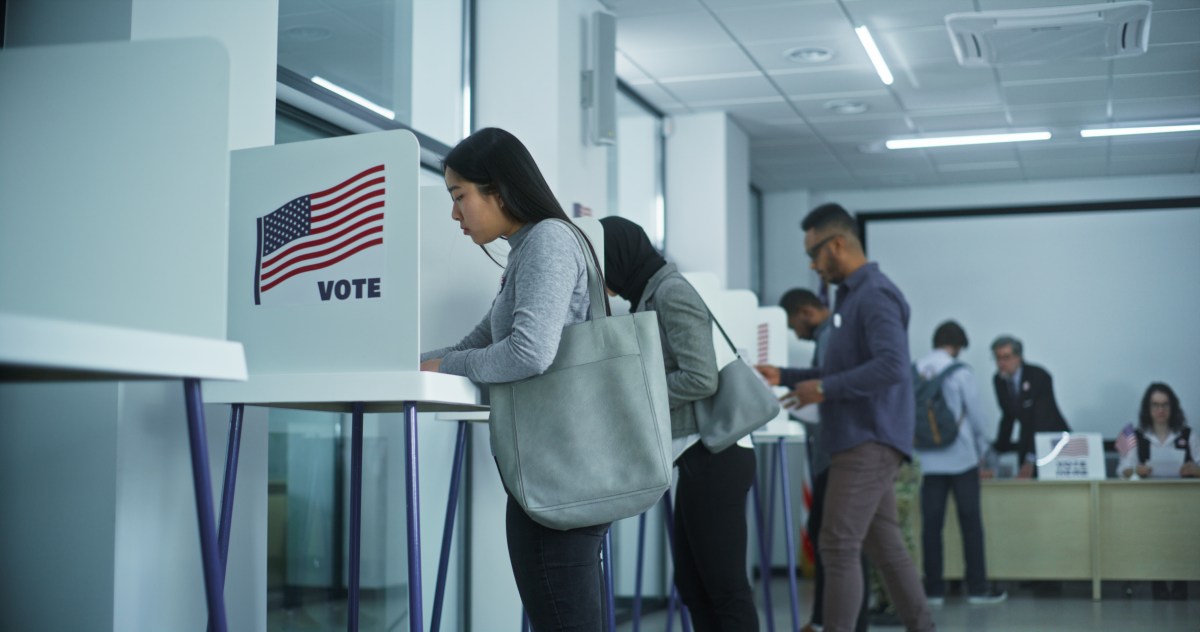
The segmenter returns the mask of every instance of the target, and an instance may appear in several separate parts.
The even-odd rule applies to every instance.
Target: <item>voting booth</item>
[[[0,382],[183,379],[202,567],[211,630],[227,629],[218,550],[199,380],[242,380],[247,376],[241,343],[226,341],[226,235],[227,231],[229,67],[227,52],[213,39],[181,39],[0,50],[0,278]],[[123,560],[119,543],[138,530],[153,532],[176,528],[127,510],[121,500],[123,467],[134,468],[147,445],[137,434],[123,435],[120,403],[112,410],[88,410],[87,422],[106,427],[104,438],[81,455],[70,453],[65,442],[54,444],[48,425],[30,435],[29,453],[112,465],[113,498],[91,498],[110,509],[97,525],[88,515],[72,516],[71,524],[57,523],[58,542],[4,538],[17,547],[3,552],[7,571],[31,579],[19,610],[39,601],[42,593],[106,595],[108,616],[116,622],[131,615],[113,609],[121,600],[113,578],[134,564]],[[56,559],[87,554],[65,541],[76,526],[111,534],[96,564],[107,578],[77,591],[70,579],[79,569],[55,570]],[[15,525],[48,506],[67,505],[75,499],[39,498],[38,507],[5,506]],[[34,613],[35,623],[8,609],[6,616],[22,628],[60,627],[59,613]],[[21,411],[5,419],[7,432],[22,432],[33,417]],[[22,491],[59,488],[23,471]],[[54,587],[37,586],[39,576],[60,576]],[[26,395],[8,390],[4,407]],[[152,475],[170,479],[171,472],[155,471]]]
[[[363,414],[399,412],[404,413],[409,620],[412,631],[423,627],[417,427],[417,411],[485,410],[479,389],[464,377],[418,371],[422,337],[422,241],[418,142],[410,132],[401,130],[234,151],[231,157],[228,284],[228,336],[245,344],[249,379],[245,383],[209,385],[210,401],[233,404],[231,425],[238,425],[241,406],[250,405],[351,413],[351,439],[348,616],[350,629],[357,629],[361,548]],[[222,501],[222,524],[231,501],[232,485]],[[230,470],[236,472],[235,443],[231,440]]]

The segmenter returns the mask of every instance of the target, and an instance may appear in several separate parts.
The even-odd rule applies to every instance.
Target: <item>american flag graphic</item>
[[[332,266],[366,249],[383,244],[385,179],[384,165],[380,164],[367,169],[330,188],[293,199],[282,207],[257,220],[257,244],[255,286],[255,305],[260,304],[261,293],[267,292],[293,276]]]
[[[1089,453],[1088,443],[1086,437],[1073,437],[1066,442],[1059,453],[1059,457],[1086,457]]]
[[[1132,450],[1136,448],[1137,442],[1135,430],[1132,424],[1127,424],[1117,436],[1114,441],[1114,446],[1122,458]]]

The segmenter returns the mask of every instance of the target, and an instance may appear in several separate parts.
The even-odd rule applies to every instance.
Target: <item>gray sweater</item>
[[[712,396],[718,389],[718,372],[713,341],[711,318],[707,307],[697,292],[677,270],[675,264],[666,264],[648,280],[638,311],[652,310],[657,312],[666,373],[673,438],[685,437],[698,432],[692,403]]]
[[[570,227],[559,221],[541,221],[522,227],[508,239],[511,248],[500,290],[487,314],[475,329],[454,346],[422,353],[420,361],[441,358],[440,372],[465,376],[480,384],[493,384],[517,381],[544,373],[556,356],[563,327],[588,320],[590,303],[583,252]]]

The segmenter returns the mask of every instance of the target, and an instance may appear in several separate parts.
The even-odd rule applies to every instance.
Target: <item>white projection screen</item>
[[[1111,441],[1124,424],[1136,421],[1141,396],[1150,382],[1165,381],[1175,390],[1192,427],[1200,420],[1200,199],[1166,201],[1161,205],[1131,203],[1127,210],[1076,208],[1065,211],[1026,209],[932,217],[862,214],[868,256],[902,289],[911,307],[910,344],[914,359],[930,350],[935,326],[951,317],[964,326],[971,344],[961,357],[975,369],[984,406],[995,431],[1000,416],[991,380],[996,369],[988,348],[996,335],[1013,334],[1025,344],[1025,361],[1045,367],[1052,374],[1059,405],[1073,430],[1098,432]]]

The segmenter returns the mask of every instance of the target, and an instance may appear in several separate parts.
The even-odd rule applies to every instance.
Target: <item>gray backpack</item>
[[[960,362],[954,362],[935,376],[927,380],[913,367],[913,381],[915,393],[916,411],[914,438],[914,448],[927,450],[945,448],[953,444],[957,437],[962,420],[949,408],[944,396],[942,386],[946,377],[955,370],[966,365]]]

